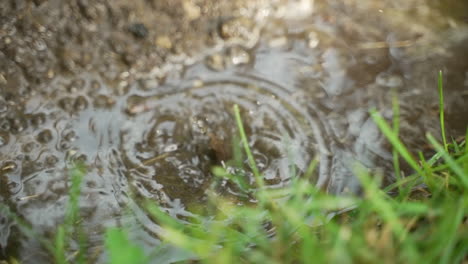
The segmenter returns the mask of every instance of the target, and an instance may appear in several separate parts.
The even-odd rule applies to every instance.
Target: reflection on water
[[[402,105],[402,137],[415,152],[426,145],[422,137],[427,130],[438,134],[435,72],[441,67],[450,81],[446,96],[450,105],[462,106],[460,114],[449,113],[455,131],[466,128],[467,64],[457,62],[466,41],[466,26],[458,16],[446,18],[420,1],[408,1],[401,5],[348,1],[344,3],[316,1],[314,14],[292,15],[278,8],[282,18],[274,15],[262,21],[261,36],[258,40],[259,28],[245,28],[244,21],[229,21],[233,28],[220,28],[221,39],[233,35],[242,37],[240,41],[225,41],[199,58],[178,62],[175,57],[145,74],[132,71],[121,71],[117,83],[94,71],[56,75],[47,85],[24,97],[6,91],[0,98],[0,201],[8,205],[38,230],[49,232],[60,223],[67,203],[68,179],[67,171],[72,161],[83,160],[88,167],[80,200],[80,208],[93,243],[100,245],[102,227],[130,223],[135,226],[135,234],[150,245],[157,243],[158,225],[148,218],[139,204],[142,198],[154,200],[175,217],[184,218],[193,215],[188,208],[206,202],[206,191],[213,182],[211,167],[225,165],[232,158],[233,140],[237,132],[232,110],[234,103],[240,106],[255,159],[270,188],[280,188],[288,184],[292,177],[301,175],[315,156],[321,160],[315,176],[317,186],[333,194],[359,193],[359,183],[351,171],[352,163],[358,162],[385,175],[385,184],[392,182],[390,149],[367,113],[372,106],[381,109],[386,118],[392,118],[390,103],[393,92],[398,92]],[[11,232],[11,222],[0,215],[0,246],[6,249]],[[27,238],[19,251],[27,264],[39,254],[23,251],[39,245]],[[219,194],[235,199],[239,194],[234,185],[222,184]],[[246,176],[253,183],[253,176],[246,170]],[[136,220],[126,213],[129,207]],[[293,167],[298,175],[290,175]]]

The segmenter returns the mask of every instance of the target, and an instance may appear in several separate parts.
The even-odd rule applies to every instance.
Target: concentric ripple
[[[321,160],[318,178],[318,185],[326,188],[329,170],[329,152],[322,122],[318,118],[321,114],[307,106],[310,102],[306,91],[295,85],[295,75],[271,76],[261,63],[228,68],[222,71],[214,71],[201,62],[187,68],[182,80],[167,83],[151,95],[132,95],[128,97],[126,111],[132,115],[135,123],[145,122],[149,129],[143,133],[125,133],[122,140],[125,148],[122,153],[136,153],[131,157],[126,157],[129,179],[134,185],[139,195],[152,199],[163,196],[163,205],[170,209],[171,205],[164,203],[170,201],[180,200],[182,205],[187,207],[202,203],[206,198],[205,193],[213,181],[211,171],[212,166],[226,166],[232,157],[233,144],[239,144],[239,141],[232,141],[238,134],[233,114],[233,107],[236,103],[241,109],[243,119],[255,160],[269,188],[280,188],[288,184],[291,178],[302,175],[311,161],[316,157]],[[279,50],[259,55],[256,59],[264,63],[269,59],[275,58],[277,67],[293,70],[299,65],[294,57],[287,56]],[[234,197],[238,195],[236,189],[226,183],[221,192]],[[250,183],[254,181],[251,173],[247,173]],[[182,216],[187,216],[187,211],[181,210]],[[158,226],[147,227],[156,231]]]

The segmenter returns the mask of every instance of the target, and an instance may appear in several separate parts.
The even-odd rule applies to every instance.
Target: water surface
[[[360,186],[351,168],[356,161],[384,177],[383,185],[393,182],[391,149],[369,116],[369,108],[378,108],[386,119],[392,119],[391,102],[394,93],[400,98],[402,119],[401,137],[413,152],[430,151],[423,135],[428,131],[439,136],[436,79],[438,69],[444,70],[449,134],[455,137],[463,135],[468,119],[468,65],[466,55],[467,36],[466,5],[453,1],[411,1],[260,1],[253,3],[238,1],[202,2],[199,15],[196,6],[178,8],[180,1],[168,3],[138,1],[133,7],[119,1],[112,5],[95,0],[85,4],[70,3],[61,7],[59,1],[7,2],[0,9],[2,25],[0,35],[0,200],[40,233],[50,236],[62,221],[68,198],[69,177],[68,170],[76,160],[84,162],[87,168],[80,199],[80,207],[85,230],[90,236],[93,251],[98,251],[102,244],[102,228],[118,225],[130,226],[135,237],[149,248],[159,243],[157,237],[160,227],[148,217],[140,204],[143,199],[153,200],[175,217],[185,219],[195,214],[190,208],[206,204],[208,189],[215,180],[211,172],[213,165],[232,169],[232,150],[239,144],[232,109],[235,104],[239,105],[254,156],[269,188],[281,188],[288,185],[293,177],[301,177],[313,159],[318,157],[320,164],[312,180],[321,189],[333,194],[360,193]],[[47,262],[48,257],[35,240],[21,235],[12,220],[0,215],[0,244],[3,256],[17,254],[24,263]],[[235,185],[226,181],[218,184],[217,193],[234,201],[245,201]],[[253,183],[253,177],[244,160],[245,176]]]

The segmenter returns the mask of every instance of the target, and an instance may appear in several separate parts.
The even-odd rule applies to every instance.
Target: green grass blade
[[[392,100],[393,112],[393,133],[398,137],[399,133],[400,119],[400,110],[398,98],[396,92],[394,92]],[[398,181],[402,180],[401,179],[399,157],[397,149],[394,147],[392,151],[394,172],[397,180]],[[397,186],[399,187],[399,191],[400,195],[402,193],[401,186]]]
[[[442,156],[449,166],[452,171],[454,172],[465,189],[468,189],[468,175],[466,175],[464,171],[450,155],[436,140],[432,135],[428,134],[426,136],[431,144],[433,145],[436,150],[442,154]]]
[[[444,245],[443,250],[442,258],[440,262],[442,264],[447,264],[454,263],[450,261],[456,246],[457,232],[459,228],[463,225],[464,209],[464,205],[466,198],[458,201],[458,206],[454,208],[451,208],[451,212],[455,214],[453,217],[447,219],[447,228],[445,228],[442,237],[446,239],[445,243],[439,243]]]
[[[73,168],[70,171],[71,184],[69,194],[69,199],[64,218],[64,223],[59,226],[55,235],[55,243],[53,251],[56,263],[64,264],[68,262],[66,258],[67,244],[67,240],[75,228],[75,223],[78,217],[79,211],[79,198],[81,190],[81,183],[85,173],[85,167],[81,164],[74,164]]]
[[[248,192],[251,188],[250,184],[240,175],[234,175],[228,172],[225,168],[218,166],[214,166],[211,171],[213,175],[219,178],[227,179],[232,181],[233,182],[244,192]]]
[[[466,140],[468,139],[468,127],[467,129],[465,139],[465,141],[463,142],[465,145],[465,149],[464,154],[465,152],[464,156],[468,156],[468,145]],[[468,160],[465,160],[463,163],[464,171],[467,176],[468,174]]]
[[[467,142],[468,138],[468,126],[467,128],[465,138],[464,142],[463,142],[465,146],[465,153],[468,153],[468,146]]]
[[[69,202],[68,204],[64,222],[67,228],[72,227],[74,223],[77,219],[79,211],[79,198],[81,190],[81,183],[83,178],[85,174],[85,168],[83,164],[74,164],[74,167],[70,170],[71,181],[71,185],[69,193]]]
[[[390,127],[379,113],[373,108],[370,112],[372,117],[374,121],[383,133],[398,152],[405,160],[420,176],[423,172],[420,167],[416,161],[407,149],[399,139],[398,137]]]
[[[115,228],[109,228],[106,232],[105,243],[106,249],[109,254],[110,264],[126,264],[131,263],[140,264],[147,263],[147,260],[143,250],[140,246],[136,245],[129,240],[126,233],[123,229]]]
[[[444,109],[444,105],[443,86],[443,74],[441,70],[440,69],[438,76],[438,82],[439,102],[439,113],[440,125],[443,143],[444,148],[447,153],[448,151],[448,146],[446,138],[445,129]]]
[[[63,264],[67,263],[65,255],[66,249],[66,231],[63,225],[60,225],[57,230],[55,237],[54,254],[55,262],[58,264]]]
[[[391,202],[385,199],[385,197],[383,193],[380,189],[375,182],[370,176],[367,170],[364,166],[360,164],[356,164],[353,170],[355,174],[359,179],[363,187],[364,191],[366,195],[366,199],[375,211],[380,214],[385,221],[391,226],[393,231],[400,241],[403,241],[407,236],[406,230],[401,224],[395,211],[392,207]]]
[[[252,170],[257,184],[259,188],[263,187],[264,186],[264,182],[263,178],[258,169],[254,158],[249,146],[248,140],[245,132],[240,113],[239,107],[236,103],[236,105],[234,105],[234,112],[236,120],[237,126],[239,130],[240,135],[244,150],[246,152],[249,164]]]
[[[319,163],[319,159],[316,155],[309,164],[304,175],[305,179],[311,179],[311,182],[316,182],[312,179],[313,174],[317,167]]]

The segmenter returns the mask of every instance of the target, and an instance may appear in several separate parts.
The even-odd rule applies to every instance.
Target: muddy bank
[[[412,151],[428,151],[424,135],[428,131],[438,136],[436,73],[440,68],[444,71],[449,132],[454,138],[464,134],[468,121],[467,32],[465,5],[453,1],[447,4],[423,1],[216,1],[77,1],[2,1],[0,9],[0,200],[34,227],[39,233],[50,236],[62,219],[67,201],[68,171],[72,161],[81,160],[88,166],[80,202],[85,231],[91,234],[91,251],[98,251],[102,244],[101,232],[104,227],[123,224],[133,226],[134,235],[150,247],[157,244],[158,225],[150,220],[139,206],[139,198],[154,199],[176,217],[191,217],[188,207],[202,204],[206,199],[205,192],[212,182],[211,167],[228,163],[236,129],[231,108],[235,103],[241,107],[256,160],[270,188],[280,188],[290,183],[292,167],[300,175],[315,156],[321,159],[315,180],[320,188],[332,193],[359,192],[359,184],[350,170],[351,164],[356,161],[385,174],[386,184],[392,181],[390,148],[368,116],[368,109],[374,107],[381,110],[385,118],[392,119],[391,100],[394,91],[399,95],[402,109],[401,135]],[[11,220],[2,215],[0,223],[0,244],[3,256],[17,255],[26,263],[47,262],[48,257],[35,240],[21,236]],[[227,182],[218,190],[220,194],[235,199],[240,194]],[[245,175],[254,181],[247,169]]]

